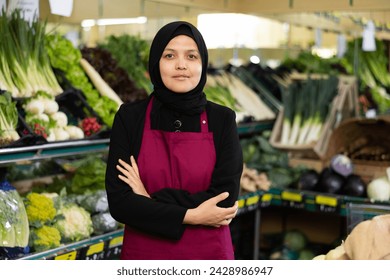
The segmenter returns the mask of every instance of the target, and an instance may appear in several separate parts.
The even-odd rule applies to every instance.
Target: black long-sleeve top
[[[216,163],[208,190],[192,194],[184,190],[165,188],[152,194],[152,199],[134,193],[130,187],[118,178],[119,173],[115,167],[118,163],[118,158],[128,162],[131,154],[137,159],[141,147],[145,116],[147,105],[151,97],[136,103],[123,104],[116,114],[112,128],[106,174],[106,187],[110,212],[114,219],[135,229],[151,234],[170,239],[179,239],[184,231],[183,219],[187,210],[196,207],[208,199],[225,191],[229,192],[229,197],[218,205],[222,207],[232,206],[237,199],[239,191],[239,186],[243,165],[242,153],[237,130],[234,111],[226,107],[208,101],[206,108],[208,118],[209,130],[213,135],[216,154]],[[200,132],[200,115],[181,115],[166,108],[154,97],[151,115],[151,128],[166,131],[175,131],[174,121],[178,119],[182,122],[181,132]]]

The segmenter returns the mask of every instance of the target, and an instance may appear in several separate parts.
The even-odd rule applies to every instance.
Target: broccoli
[[[28,245],[29,233],[29,225],[26,212],[23,201],[17,191],[9,182],[4,180],[0,182],[0,247],[25,247]]]
[[[55,207],[52,199],[42,194],[31,192],[26,197],[25,203],[26,209],[27,214],[30,226],[38,228],[46,224],[52,223],[56,217],[57,211]]]
[[[61,243],[61,237],[60,233],[58,229],[52,226],[43,225],[42,227],[38,228],[31,228],[29,244],[30,247],[34,249],[34,251],[39,252],[59,247]]]
[[[60,210],[60,218],[56,221],[54,225],[60,232],[63,242],[72,242],[81,240],[87,238],[89,238],[93,231],[92,219],[89,212],[88,212],[83,208],[74,203],[70,203],[63,206]]]

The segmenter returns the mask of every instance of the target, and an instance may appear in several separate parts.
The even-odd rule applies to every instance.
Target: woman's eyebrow
[[[195,49],[190,49],[185,51],[190,52],[195,52],[199,53],[199,51]],[[165,48],[164,51],[178,51],[175,49],[169,48]]]

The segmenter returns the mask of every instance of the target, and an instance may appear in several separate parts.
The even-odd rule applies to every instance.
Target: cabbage
[[[293,251],[298,252],[306,247],[307,243],[307,238],[304,233],[303,233],[298,230],[291,230],[285,233],[283,242],[285,246],[289,249]]]

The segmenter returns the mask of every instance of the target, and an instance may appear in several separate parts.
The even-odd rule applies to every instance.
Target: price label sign
[[[239,200],[238,201],[238,208],[240,209],[244,207],[245,205],[245,199],[241,199]]]
[[[249,211],[251,211],[257,208],[259,204],[260,198],[260,196],[258,195],[253,195],[255,196],[248,197],[246,200],[246,207],[247,207]]]
[[[72,251],[70,252],[56,256],[54,259],[55,260],[76,260],[77,255],[77,251]]]
[[[104,249],[105,245],[103,241],[98,243],[90,245],[86,251],[84,259],[87,260],[100,260],[105,258],[105,256]]]
[[[334,213],[338,210],[339,202],[339,201],[337,197],[322,195],[318,195],[315,197],[315,201],[317,208],[317,210],[321,212]]]
[[[262,208],[263,207],[266,207],[270,205],[273,197],[274,196],[270,193],[266,193],[262,195],[260,204]]]
[[[241,199],[239,199],[238,202],[238,207],[237,216],[242,214],[246,212],[245,205],[245,199],[243,198]]]
[[[118,236],[108,241],[108,246],[106,246],[105,255],[105,259],[118,259],[121,253],[121,250],[123,242],[123,236]]]
[[[303,194],[295,192],[288,191],[284,191],[281,193],[282,205],[286,207],[290,207],[299,209],[303,209],[305,207],[304,196]]]

